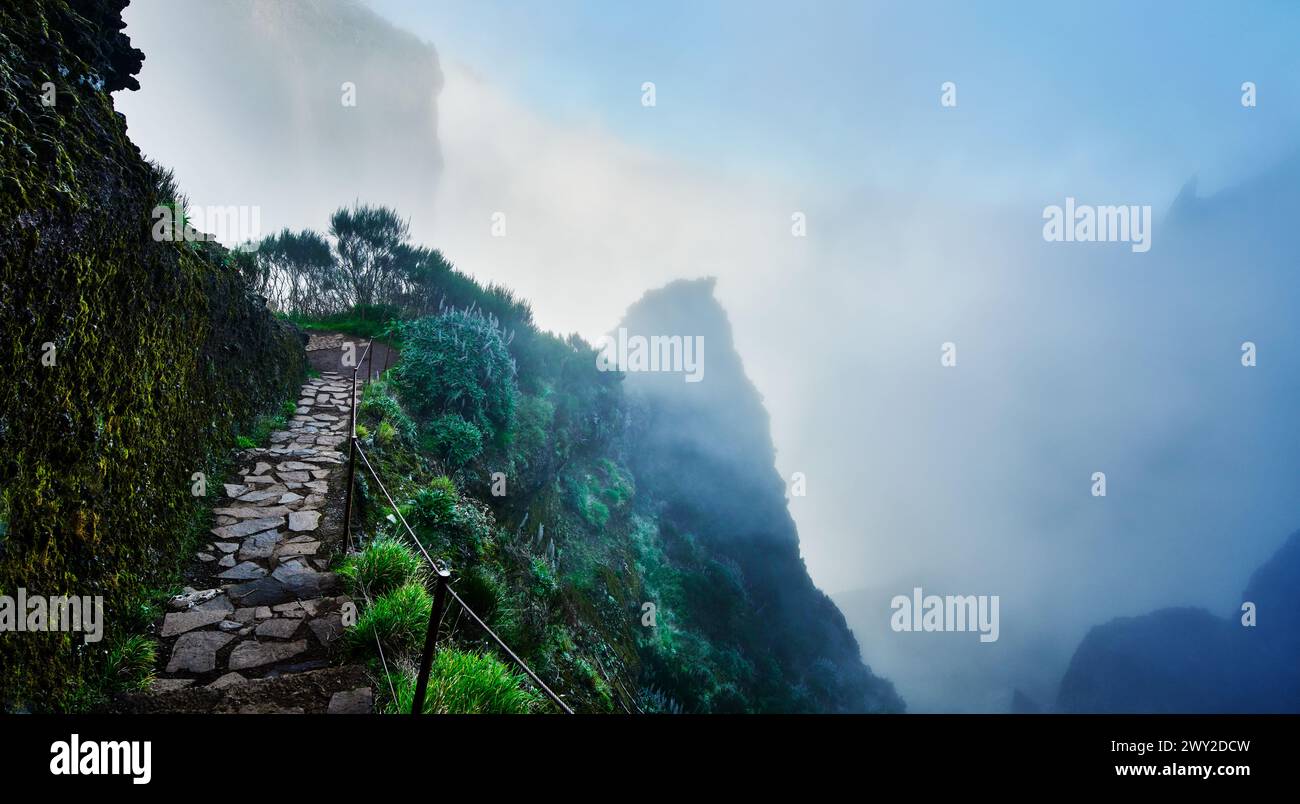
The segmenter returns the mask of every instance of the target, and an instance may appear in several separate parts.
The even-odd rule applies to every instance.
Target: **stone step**
[[[374,698],[364,677],[325,691],[330,695],[305,702],[297,693],[278,697],[264,692],[296,688],[289,679],[338,670],[327,667],[334,642],[343,634],[342,609],[352,602],[342,594],[340,578],[327,570],[330,552],[340,548],[341,532],[336,518],[324,527],[329,493],[341,494],[345,436],[349,417],[340,415],[329,382],[312,381],[302,387],[300,408],[288,428],[271,434],[269,447],[237,451],[237,475],[222,486],[224,495],[215,507],[211,541],[199,545],[191,577],[211,588],[189,589],[171,600],[158,626],[163,660],[152,695],[169,700],[178,712],[192,706],[231,711],[367,711]]]
[[[263,713],[362,714],[373,711],[374,695],[370,680],[361,665],[345,665],[251,680],[235,670],[227,673],[208,685],[169,679],[146,692],[131,693],[119,696],[109,703],[108,712],[119,714],[141,714],[170,712],[192,714]]]

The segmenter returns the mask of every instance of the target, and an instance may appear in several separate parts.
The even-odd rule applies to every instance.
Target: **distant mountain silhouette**
[[[1243,626],[1241,612],[1233,612],[1225,619],[1199,608],[1168,608],[1141,617],[1119,618],[1092,629],[1082,641],[1061,683],[1057,706],[1063,712],[1151,713],[1300,712],[1300,627],[1300,535],[1297,531],[1252,577],[1241,599],[1256,605],[1257,626]]]
[[[1165,217],[1166,223],[1177,235],[1196,241],[1230,230],[1240,233],[1232,242],[1237,243],[1245,233],[1263,234],[1263,241],[1293,244],[1293,238],[1277,237],[1280,233],[1288,231],[1293,227],[1294,212],[1300,200],[1300,151],[1261,173],[1244,179],[1217,192],[1204,196],[1198,195],[1199,180],[1197,176],[1191,177],[1171,204]]]

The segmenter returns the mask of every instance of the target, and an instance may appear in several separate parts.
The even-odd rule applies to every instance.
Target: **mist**
[[[735,27],[709,25],[676,68],[691,75],[715,48],[731,59],[728,69],[769,90],[759,99],[708,71],[690,88],[661,78],[655,108],[639,104],[643,80],[672,72],[643,50],[634,65],[588,63],[583,84],[556,80],[547,88],[459,32],[486,12],[461,5],[322,2],[135,2],[126,10],[129,36],[147,54],[139,91],[114,96],[144,154],[172,168],[193,204],[258,204],[264,229],[325,227],[330,210],[357,200],[390,205],[411,218],[412,233],[474,277],[506,284],[532,303],[542,327],[599,338],[647,291],[679,278],[713,277],[747,373],[765,399],[781,476],[804,475],[807,495],[789,498],[811,578],[840,604],[872,669],[893,681],[912,711],[1006,711],[1015,688],[1046,705],[1083,633],[1109,618],[1180,604],[1231,612],[1248,577],[1299,524],[1296,442],[1300,360],[1294,330],[1296,244],[1286,228],[1297,214],[1296,60],[1263,35],[1212,59],[1168,56],[1183,75],[1217,75],[1218,94],[1193,94],[1175,77],[1144,107],[1116,80],[1117,110],[1095,101],[1096,87],[1048,97],[1052,64],[1023,65],[1051,48],[1047,22],[1021,17],[960,34],[945,27],[913,53],[886,42],[923,24],[927,11],[858,13],[834,5],[808,12],[804,32],[783,32],[777,7],[760,7]],[[1000,596],[1000,639],[985,645],[971,634],[890,632],[888,600],[919,586],[932,593]],[[1150,205],[1152,249],[1136,254],[1127,243],[1044,242],[1043,209],[1071,197],[1083,203]],[[542,48],[556,30],[531,25],[538,10],[500,11],[491,38]],[[1154,58],[1132,34],[1114,33],[1108,78]],[[528,63],[563,77],[607,52],[596,45]],[[1229,27],[1206,13],[1167,23],[1175,40]],[[867,71],[835,28],[854,28],[878,46]],[[1258,109],[1242,108],[1237,87],[1248,78],[1269,89]],[[964,95],[952,111],[939,106],[940,84],[951,77]],[[1005,61],[997,44],[1024,40],[1033,52]],[[675,107],[675,97],[710,97],[711,109]],[[781,92],[786,69],[815,81]],[[1242,366],[1242,342],[1257,344],[1258,366]],[[1092,496],[1094,472],[1106,473],[1107,496]],[[356,84],[356,106],[340,103],[344,82]],[[1266,30],[1274,10],[1262,9],[1249,24]],[[955,344],[956,366],[941,365],[943,344]],[[961,8],[942,5],[943,18],[961,22]],[[896,110],[899,132],[878,122]]]

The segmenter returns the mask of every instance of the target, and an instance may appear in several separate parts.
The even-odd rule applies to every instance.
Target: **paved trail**
[[[336,575],[328,570],[330,557],[343,551],[341,510],[345,482],[350,380],[332,371],[305,383],[288,429],[271,434],[269,446],[240,453],[240,473],[223,485],[210,542],[200,545],[185,593],[170,601],[159,631],[166,664],[152,690],[158,702],[151,708],[212,711],[369,712],[374,696],[359,667],[331,667],[330,655],[343,629],[341,613],[352,604]]]

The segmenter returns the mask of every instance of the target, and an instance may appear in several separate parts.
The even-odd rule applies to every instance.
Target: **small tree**
[[[319,234],[309,229],[296,233],[287,229],[263,239],[256,253],[257,278],[260,289],[277,308],[291,313],[323,315],[340,310],[339,287],[334,261],[328,242]]]
[[[349,301],[354,305],[369,306],[381,299],[389,299],[402,281],[401,270],[410,261],[409,223],[401,218],[395,210],[387,207],[356,204],[350,208],[340,208],[331,215],[329,233],[334,239],[334,248],[338,269],[350,295]]]

